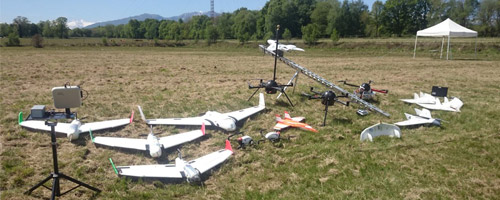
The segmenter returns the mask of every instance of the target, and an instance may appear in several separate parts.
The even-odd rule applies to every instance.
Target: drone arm
[[[346,102],[338,100],[337,98],[335,101],[346,106],[349,106],[349,101]]]
[[[359,87],[359,85],[357,85],[351,84],[346,82],[346,80],[342,80],[338,82],[341,82],[346,85],[354,87]]]
[[[384,94],[388,93],[388,90],[383,89],[385,90],[378,90],[373,88],[370,90],[380,93],[384,93]]]
[[[315,89],[312,87],[311,86],[310,91],[318,95],[321,95],[321,93],[313,90]]]

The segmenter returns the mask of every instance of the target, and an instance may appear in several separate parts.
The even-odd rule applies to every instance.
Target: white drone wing
[[[191,141],[196,139],[205,135],[205,127],[203,123],[201,130],[189,131],[190,132],[181,133],[164,137],[159,138],[159,143],[166,149],[172,147]]]
[[[112,137],[96,137],[92,139],[94,143],[113,147],[117,147],[124,148],[142,150],[147,150],[146,146],[148,145],[147,140],[145,139],[122,138]]]
[[[226,115],[239,121],[252,115],[265,109],[265,104],[264,95],[265,94],[261,93],[259,95],[259,105],[257,106],[252,107],[240,110],[227,113],[224,113],[224,115]]]
[[[432,123],[427,119],[421,118],[417,116],[412,115],[407,113],[405,113],[405,115],[407,118],[407,120],[395,123],[395,125],[400,126],[406,126],[419,125]]]
[[[129,118],[115,120],[111,120],[98,122],[86,123],[81,125],[79,129],[80,131],[81,132],[87,132],[90,130],[95,131],[100,130],[113,128],[123,126],[128,124],[132,122],[133,115],[132,113],[132,118],[128,119]]]
[[[46,125],[45,126],[45,121],[42,121],[31,120],[27,121],[24,121],[20,123],[21,126],[26,128],[44,131],[51,131],[51,127]],[[71,128],[71,124],[69,123],[57,123],[57,125],[55,127],[55,132],[60,133],[66,134],[70,134],[75,132],[76,131]]]
[[[200,172],[200,174],[201,174],[207,171],[220,164],[229,158],[233,153],[231,146],[228,140],[226,140],[226,148],[209,154],[196,159],[188,162],[186,163],[189,164]]]
[[[117,166],[116,169],[118,174],[122,176],[140,177],[161,178],[183,178],[182,174],[181,173],[177,167],[173,164],[162,164],[164,165],[158,164],[160,165],[146,165],[124,166]]]
[[[433,104],[424,104],[420,103],[416,104],[424,108],[432,110],[441,110],[445,111],[460,112],[459,110],[455,109],[450,106],[450,103],[446,97],[445,98],[445,103],[442,104],[439,100],[440,99],[436,98],[436,102]]]
[[[201,126],[203,123],[207,123],[207,125],[210,125],[210,122],[206,122],[204,118],[203,117],[199,117],[179,118],[166,118],[150,119],[146,119],[143,112],[141,107],[139,105],[138,108],[141,115],[141,118],[149,125],[197,125]]]

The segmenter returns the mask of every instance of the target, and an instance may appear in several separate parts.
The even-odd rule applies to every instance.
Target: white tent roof
[[[456,23],[449,18],[444,21],[440,23],[426,29],[417,32],[417,36],[438,37],[446,36],[455,37],[477,37],[477,32],[466,28]]]

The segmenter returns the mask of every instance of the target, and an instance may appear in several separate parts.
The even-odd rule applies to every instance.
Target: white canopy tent
[[[447,52],[447,61],[449,57],[450,47],[450,37],[476,37],[475,52],[476,54],[477,50],[477,32],[466,28],[456,23],[449,18],[445,20],[445,21],[423,30],[417,31],[415,43],[414,54],[413,59],[416,55],[416,51],[418,36],[431,37],[442,37],[441,55],[440,58],[442,58],[442,54],[444,42],[445,37],[448,37]]]

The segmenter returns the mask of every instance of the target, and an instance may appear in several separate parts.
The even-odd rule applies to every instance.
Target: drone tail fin
[[[20,112],[18,116],[18,124],[21,124],[23,121],[23,112]]]
[[[203,121],[201,128],[202,134],[205,135],[205,124]]]
[[[94,144],[95,137],[94,139],[92,132],[92,129],[89,129],[89,134],[91,138],[91,140]]]
[[[291,119],[291,117],[287,111],[283,112],[286,113],[284,115],[285,119]]]
[[[134,118],[134,110],[132,110],[130,119],[130,123],[132,123]]]
[[[259,107],[261,107],[265,108],[265,104],[264,95],[265,94],[261,93],[259,95]]]
[[[118,171],[116,167],[111,158],[109,158],[109,160],[113,168],[115,173],[118,175],[119,175]]]
[[[140,113],[141,117],[143,121],[147,122],[147,121],[143,112],[141,106],[137,105],[139,106],[137,106]]]
[[[229,140],[226,140],[225,143],[225,149],[230,151],[233,152],[233,150],[231,144]]]
[[[280,115],[277,114],[275,115],[276,121],[282,121],[282,119]]]

